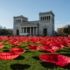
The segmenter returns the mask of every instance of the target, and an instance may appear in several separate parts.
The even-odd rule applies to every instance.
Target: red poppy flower
[[[24,49],[18,48],[13,48],[9,51],[11,52],[0,52],[0,59],[5,60],[9,60],[14,59],[21,55],[24,51]]]
[[[60,49],[59,47],[55,46],[41,46],[40,45],[39,50],[47,51],[53,53]]]
[[[20,46],[21,42],[19,42],[19,40],[12,39],[8,41],[11,42],[9,43],[15,46]]]
[[[42,54],[39,56],[40,60],[41,60],[45,62],[48,62],[53,63],[62,67],[70,63],[70,57],[65,56],[58,54]]]
[[[15,47],[16,48],[11,48],[11,50],[10,51],[16,54],[20,55],[26,51],[24,49]]]
[[[58,55],[58,62],[55,64],[62,66],[67,66],[65,65],[70,64],[70,57],[65,56],[61,55]]]
[[[17,58],[19,55],[11,52],[1,52],[0,55],[0,59],[3,60],[9,60]]]
[[[37,50],[37,46],[33,45],[29,45],[28,48],[32,51],[36,51]]]
[[[31,37],[30,40],[31,42],[35,42],[36,43],[40,42],[39,38],[40,39],[39,37]]]

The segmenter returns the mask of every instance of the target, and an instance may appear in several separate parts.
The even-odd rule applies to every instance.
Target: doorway
[[[44,28],[43,31],[43,35],[46,36],[47,36],[47,28]]]
[[[16,35],[19,35],[19,30],[17,28],[16,33]]]

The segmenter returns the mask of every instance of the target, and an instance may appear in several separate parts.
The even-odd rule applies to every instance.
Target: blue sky
[[[39,14],[38,16],[39,12],[46,12],[52,10],[55,15],[55,29],[60,28],[58,27],[62,27],[68,24],[70,24],[70,0],[0,0],[0,25],[7,28],[13,28],[13,17],[16,16],[22,15],[28,17],[30,21],[31,20],[38,20],[39,18]]]

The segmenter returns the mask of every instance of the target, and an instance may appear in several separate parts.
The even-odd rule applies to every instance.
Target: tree
[[[70,25],[69,25],[65,28],[64,29],[64,33],[68,34],[66,35],[70,34]]]
[[[13,31],[9,29],[0,29],[0,35],[13,35]]]

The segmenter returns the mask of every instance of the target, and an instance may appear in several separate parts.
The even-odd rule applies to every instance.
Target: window
[[[50,16],[48,16],[48,20],[50,20]]]
[[[21,23],[21,20],[19,19],[15,21],[18,23]]]
[[[47,19],[48,21],[48,17],[47,15]]]
[[[40,17],[40,20],[42,20],[42,17]]]
[[[22,22],[26,22],[26,20],[22,20]]]
[[[43,21],[46,20],[50,20],[50,16],[43,16],[45,17],[41,17],[39,18]]]
[[[45,19],[43,16],[43,21]]]

